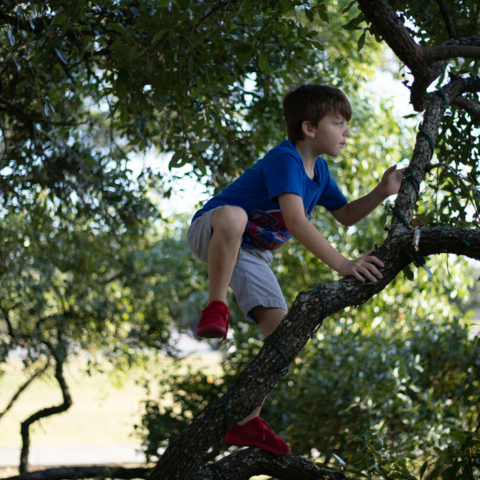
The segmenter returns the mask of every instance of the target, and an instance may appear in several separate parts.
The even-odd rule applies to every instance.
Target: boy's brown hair
[[[345,120],[350,121],[352,114],[352,110],[347,96],[338,88],[326,85],[314,84],[301,84],[289,88],[283,100],[283,107],[284,115],[287,126],[288,141],[294,142],[304,140],[304,134],[302,130],[302,122],[309,121],[313,126],[317,126],[320,120],[328,113],[333,113],[342,116]]]

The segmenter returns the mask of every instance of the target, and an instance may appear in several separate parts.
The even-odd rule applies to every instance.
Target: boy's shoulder
[[[280,158],[287,160],[293,161],[296,163],[302,162],[301,157],[296,149],[294,144],[286,140],[281,143],[271,148],[264,157],[257,162],[256,165],[262,167],[269,165],[271,163],[276,161]]]

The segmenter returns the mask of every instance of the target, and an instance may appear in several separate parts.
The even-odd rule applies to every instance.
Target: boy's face
[[[312,138],[316,151],[318,148],[318,155],[326,154],[335,157],[339,155],[345,145],[350,132],[347,125],[347,121],[340,115],[335,113],[329,113],[321,119],[316,128],[312,128],[312,132],[315,136]]]

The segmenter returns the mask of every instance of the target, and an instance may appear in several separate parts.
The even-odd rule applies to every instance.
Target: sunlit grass
[[[142,407],[141,403],[147,396],[142,383],[135,380],[142,377],[154,379],[155,373],[172,367],[171,359],[159,358],[157,364],[149,367],[148,372],[134,371],[115,386],[107,373],[93,373],[91,377],[86,374],[86,362],[77,360],[69,363],[65,370],[66,380],[69,386],[74,404],[67,412],[39,421],[31,430],[31,446],[62,445],[127,445],[140,443],[139,438],[133,436],[133,425],[140,422]],[[37,380],[23,393],[14,406],[0,421],[0,448],[12,448],[21,446],[20,423],[39,409],[62,403],[61,393],[55,379],[51,376],[44,379]],[[27,378],[22,374],[22,363],[17,361],[11,361],[4,367],[5,375],[0,378],[0,411],[2,411],[18,388]],[[188,357],[183,363],[189,362],[203,371],[207,368],[212,375],[217,375],[219,368],[220,355],[215,353],[196,357]],[[149,398],[155,398],[155,381],[150,381],[151,394]],[[165,406],[169,400],[165,398],[163,402]]]

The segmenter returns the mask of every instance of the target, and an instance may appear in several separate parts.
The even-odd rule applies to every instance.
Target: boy
[[[378,267],[384,266],[380,259],[371,255],[372,249],[357,259],[349,260],[331,246],[318,230],[307,220],[315,205],[322,205],[342,224],[348,226],[354,225],[369,214],[389,196],[397,193],[403,178],[403,171],[393,166],[387,170],[378,186],[368,195],[349,203],[336,185],[328,169],[327,163],[320,155],[339,156],[350,134],[347,124],[353,114],[347,96],[337,88],[315,84],[302,84],[289,90],[283,100],[284,115],[287,126],[288,140],[275,147],[218,195],[209,200],[194,216],[188,232],[189,247],[198,258],[209,265],[209,299],[198,326],[197,335],[206,338],[226,338],[229,321],[229,311],[225,301],[229,284],[247,320],[256,322],[265,336],[273,333],[287,312],[287,306],[277,281],[269,265],[273,258],[271,251],[278,248],[293,236],[314,255],[343,276],[353,276],[363,283],[366,279],[373,282],[382,277]],[[274,434],[266,422],[259,417],[261,405],[245,419],[228,431],[223,440],[227,444],[246,446],[255,445],[276,454],[286,454],[290,452],[288,444]]]

